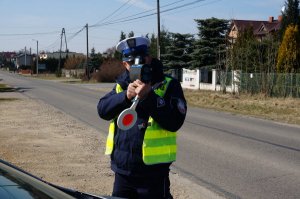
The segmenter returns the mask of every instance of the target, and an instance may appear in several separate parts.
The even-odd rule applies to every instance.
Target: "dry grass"
[[[10,87],[5,84],[0,84],[0,93],[5,92],[12,92],[16,90],[15,88]]]
[[[185,90],[185,96],[189,105],[202,108],[214,109],[214,110],[230,112],[239,114],[248,115],[271,120],[293,124],[297,124],[300,125],[300,99],[294,98],[274,98],[266,97],[263,95],[253,95],[243,94],[237,95],[218,93],[220,92],[199,91]]]

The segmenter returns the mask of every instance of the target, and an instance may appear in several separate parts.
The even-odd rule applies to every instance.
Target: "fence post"
[[[239,92],[240,76],[240,72],[242,71],[238,70],[234,70],[233,72],[232,70],[232,93],[237,93]]]
[[[212,69],[212,88],[215,92],[216,90],[217,78],[216,73],[216,69]]]
[[[197,73],[196,71],[196,81],[197,85],[196,86],[197,90],[200,90],[201,74],[201,73],[199,69],[196,69]]]
[[[199,68],[198,67],[197,71],[199,79],[198,81],[199,89],[200,91],[201,89],[201,80],[202,78],[201,73],[201,69]]]

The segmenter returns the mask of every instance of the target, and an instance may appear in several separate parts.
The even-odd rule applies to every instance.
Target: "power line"
[[[138,16],[142,14],[148,13],[154,11],[156,11],[156,8],[148,10],[147,10],[139,13],[123,17],[115,20],[116,21],[123,19],[126,19],[131,17]],[[168,4],[161,6],[161,8],[167,7],[178,3],[183,1],[185,0],[178,0],[178,1]],[[100,24],[98,21],[96,24],[89,26],[91,27],[95,27],[100,26],[105,23]],[[153,15],[155,14],[157,13],[153,13]],[[108,21],[109,22],[104,22],[106,23],[110,22]],[[122,5],[121,7],[123,7]]]
[[[106,17],[100,20],[96,23],[94,25],[88,26],[92,28],[95,27],[107,26],[120,23],[135,21],[144,18],[152,16],[157,14],[157,13],[156,9],[152,9],[142,12],[141,12],[131,15],[113,20],[107,20],[113,16],[132,1],[133,0],[128,0],[124,3],[118,8]],[[168,8],[169,7],[184,1],[186,0],[180,0],[161,6],[161,8],[167,8],[159,12],[162,13],[166,13],[172,11],[177,10],[196,4],[206,0],[197,0],[179,5],[174,7]],[[0,34],[0,36],[32,36],[39,35],[56,34],[60,32],[58,31],[54,31],[52,32],[32,33],[28,33],[8,34]],[[67,40],[69,42],[72,40],[86,28],[87,28],[86,25],[79,30],[71,35]],[[53,44],[49,45],[48,48],[57,45],[57,39]],[[218,1],[219,0],[215,0],[214,2]],[[150,14],[145,14],[148,13]]]
[[[56,34],[60,32],[58,31],[52,31],[54,32],[50,32],[36,33],[19,33],[13,34],[15,33],[0,34],[0,36],[26,36],[41,35]]]
[[[129,2],[133,0],[129,0],[127,1],[123,4],[117,9],[109,15],[96,23],[96,24],[101,22],[107,19],[112,16],[117,12],[123,7],[129,3]],[[67,42],[69,42],[74,38],[81,32],[86,28],[90,27],[94,27],[92,26],[84,25],[86,26],[84,26],[78,31],[71,36],[69,37]]]
[[[157,14],[157,12],[152,13],[144,15],[138,17],[134,17],[133,16],[138,16],[138,15],[152,11],[153,10],[148,10],[148,11],[132,15],[129,16],[124,18],[120,18],[112,21],[105,22],[101,24],[90,26],[91,27],[98,27],[110,25],[120,23],[131,21],[132,21],[143,18],[152,16]],[[163,13],[178,9],[192,5],[206,0],[197,0],[195,1],[171,8],[164,10],[161,11],[161,13]],[[129,17],[133,17],[132,19]],[[173,2],[172,4],[174,4]],[[127,18],[129,19],[126,19]]]
[[[85,25],[84,27],[69,38],[68,41],[69,42],[81,32],[85,28],[91,27],[89,28],[104,26],[120,23],[122,23],[132,21],[143,18],[155,15],[158,13],[156,12],[145,15],[140,16],[139,15],[151,12],[156,10],[157,9],[153,9],[146,11],[142,12],[132,15],[114,20],[104,22],[104,21],[112,16],[129,3],[132,0],[129,0],[122,4],[122,5],[109,15],[103,19],[99,21],[95,24],[87,27]],[[167,12],[185,7],[198,3],[206,0],[198,0],[187,3],[181,5],[161,11],[161,13]],[[171,3],[165,5],[160,8],[162,8],[171,6],[183,1],[185,0],[178,0],[178,1]],[[139,16],[140,17],[133,17],[135,16]],[[103,23],[99,23],[102,22],[103,20]]]
[[[66,35],[64,32],[65,39],[65,43],[66,45],[68,41],[69,42],[74,38],[81,32],[84,30],[85,26],[83,27],[78,31],[74,33],[70,33],[73,34],[67,39],[66,40]],[[48,46],[44,48],[46,49],[55,48],[53,47],[59,45],[59,41],[61,40],[61,35],[60,33],[59,38],[56,39],[55,42],[54,42]]]
[[[46,51],[49,49],[53,48],[58,45],[60,44],[58,43],[60,39],[61,38],[57,38],[55,41],[54,43],[53,41],[53,43],[49,45],[44,48]]]
[[[81,32],[87,27],[85,26],[82,27],[82,28],[71,36],[70,35],[70,39],[69,37],[67,41],[69,42]]]
[[[195,1],[181,5],[182,6],[176,6],[176,7],[161,11],[161,13],[167,12],[181,8],[189,6],[200,2],[204,1],[206,0],[197,0]]]
[[[122,5],[109,15],[106,17],[102,19],[96,23],[94,24],[96,25],[103,21],[104,21],[115,14],[117,12],[122,8],[127,5],[130,1],[133,1],[131,0],[127,0],[126,2],[122,4]]]
[[[193,9],[208,5],[213,4],[217,2],[223,1],[221,0],[215,0],[210,2],[209,2],[201,4],[202,5],[195,6],[191,8],[184,9],[176,12],[171,13],[168,15],[178,14],[176,13],[183,12],[184,11]]]

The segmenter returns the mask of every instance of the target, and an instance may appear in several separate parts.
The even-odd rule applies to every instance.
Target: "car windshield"
[[[47,183],[42,181],[34,176],[21,170],[14,166],[0,159],[0,199],[51,199],[58,198],[73,199],[75,198],[66,193],[54,187]]]
[[[0,198],[16,198],[31,199],[40,198],[47,199],[51,199],[52,197],[42,192],[31,185],[22,181],[21,179],[17,178],[14,176],[5,171],[1,170],[0,171]]]

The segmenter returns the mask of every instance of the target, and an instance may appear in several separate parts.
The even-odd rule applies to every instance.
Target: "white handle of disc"
[[[138,97],[136,96],[133,101],[133,103],[130,108],[123,110],[120,114],[117,120],[117,126],[122,130],[127,130],[133,127],[137,120],[137,114],[135,110],[136,107],[139,101]]]

